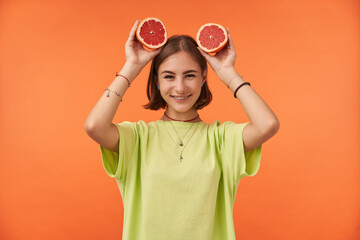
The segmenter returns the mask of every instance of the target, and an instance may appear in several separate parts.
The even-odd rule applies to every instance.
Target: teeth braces
[[[181,100],[187,99],[189,96],[183,97],[178,97],[174,96],[174,98]]]

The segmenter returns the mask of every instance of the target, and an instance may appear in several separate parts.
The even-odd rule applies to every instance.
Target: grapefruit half
[[[146,50],[151,51],[155,50],[161,47],[166,43],[167,39],[167,32],[164,24],[159,19],[151,17],[142,20],[139,24],[136,32],[136,36],[138,40],[143,46]]]
[[[197,42],[200,48],[204,51],[211,55],[215,55],[218,52],[225,46],[228,41],[228,37],[226,29],[222,26],[218,24],[214,23],[208,23],[202,26],[201,26],[197,34],[196,39]]]

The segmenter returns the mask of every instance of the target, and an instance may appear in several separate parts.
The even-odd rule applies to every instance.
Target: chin
[[[194,110],[194,107],[193,107],[195,103],[192,104],[183,105],[179,105],[181,106],[174,104],[167,104],[167,108],[169,108],[173,111],[180,113],[185,113],[189,111]]]
[[[180,113],[185,113],[193,109],[192,107],[184,107],[178,108],[180,107],[176,108],[172,107],[172,110],[177,112]]]

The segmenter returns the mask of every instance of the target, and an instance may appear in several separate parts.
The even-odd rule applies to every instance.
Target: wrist
[[[130,82],[131,82],[138,76],[142,69],[142,68],[135,64],[128,62],[126,62],[123,67],[119,73],[127,77]]]
[[[230,67],[228,68],[224,68],[220,71],[218,75],[221,81],[223,81],[227,86],[228,84],[231,80],[232,79],[236,76],[240,76],[239,75],[236,71],[234,67]]]
[[[238,75],[234,76],[234,78],[233,78],[228,86],[229,89],[233,92],[235,92],[236,88],[240,85],[246,81],[242,78],[243,77],[237,74]]]

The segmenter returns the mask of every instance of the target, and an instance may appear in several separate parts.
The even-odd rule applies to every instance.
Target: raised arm
[[[250,120],[250,123],[246,125],[243,131],[243,142],[245,151],[249,151],[256,148],[272,137],[279,130],[280,124],[275,114],[262,98],[258,95],[252,87],[248,85],[244,85],[236,92],[236,96]],[[238,74],[234,67],[236,56],[234,45],[228,28],[227,30],[229,39],[228,46],[224,48],[213,57],[199,49],[217,75],[224,84],[234,93],[241,84],[245,82],[243,78]]]
[[[146,65],[149,62],[159,53],[161,49],[151,52],[146,51],[136,39],[135,34],[138,25],[140,21],[137,19],[130,32],[129,37],[125,45],[125,50],[126,62],[119,73],[121,76],[117,76],[107,88],[112,91],[105,91],[96,104],[86,119],[84,127],[87,134],[95,141],[104,147],[115,152],[118,152],[119,137],[117,128],[112,122],[118,107],[126,91],[131,83]]]

